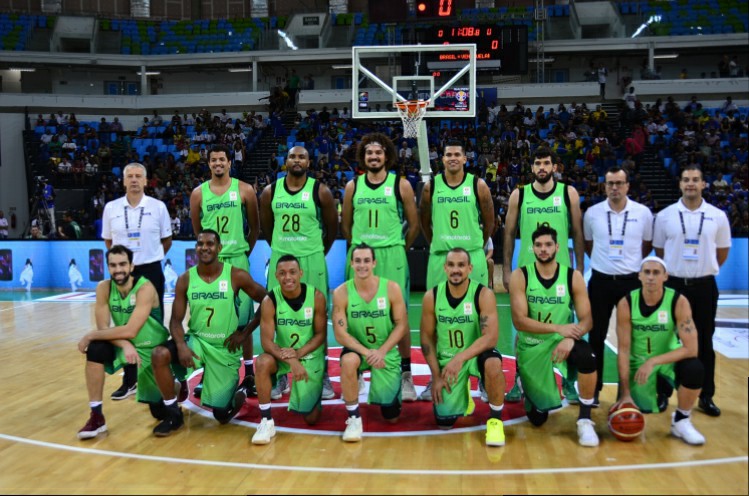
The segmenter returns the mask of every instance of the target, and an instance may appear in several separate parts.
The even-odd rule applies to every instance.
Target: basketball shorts
[[[520,333],[518,338],[517,351],[518,372],[520,376],[522,387],[526,400],[525,405],[526,411],[530,411],[531,403],[537,409],[543,412],[561,407],[561,399],[554,372],[555,367],[559,369],[564,377],[567,371],[566,362],[555,364],[552,360],[552,352],[564,338],[558,334],[551,335],[543,340],[531,334]]]
[[[447,280],[447,276],[444,269],[447,252],[430,252],[428,261],[426,289],[430,289]],[[483,249],[469,251],[471,262],[473,269],[470,275],[470,279],[488,287],[488,269],[485,256]]]
[[[639,409],[644,413],[649,413],[658,412],[657,399],[657,382],[659,376],[671,385],[672,388],[677,386],[676,381],[675,364],[671,363],[655,366],[645,384],[638,384],[634,379],[635,374],[644,361],[632,360],[630,363],[630,391],[632,398]]]
[[[243,291],[239,291],[238,296],[240,304],[238,312],[239,321],[238,322],[239,327],[245,327],[254,315],[254,303],[250,297]],[[243,254],[238,256],[223,257],[219,256],[219,260],[224,263],[228,263],[234,267],[241,269],[249,273],[249,258]]]
[[[324,253],[322,251],[306,256],[296,256],[299,261],[300,267],[303,272],[301,282],[311,285],[322,293],[328,302],[328,276],[327,265]],[[269,292],[279,285],[275,276],[275,272],[278,259],[288,253],[281,253],[277,250],[272,250],[271,257],[269,262],[267,284],[267,291]]]
[[[194,335],[187,335],[185,338],[188,345],[199,359],[193,358],[196,368],[203,368],[203,389],[200,404],[214,408],[227,408],[232,400],[238,384],[241,350],[231,353],[224,346],[218,347]],[[176,353],[176,346],[174,346],[173,357]]]
[[[308,375],[308,381],[292,381],[288,410],[294,412],[306,415],[310,413],[317,407],[321,406],[321,398],[323,386],[323,377],[325,370],[325,358],[323,354],[318,357],[300,360]],[[283,361],[276,361],[278,369],[272,380],[274,387],[277,380],[277,376],[289,373],[291,369],[290,365]]]
[[[369,404],[385,406],[390,406],[401,403],[401,358],[396,348],[388,352],[385,358],[385,368],[371,368],[364,357],[357,354],[360,359],[359,371],[364,371],[369,370],[371,374],[368,401]],[[341,358],[347,353],[355,353],[357,352],[344,347],[341,353]]]
[[[408,306],[410,290],[410,274],[408,262],[404,246],[402,245],[396,245],[392,246],[375,248],[375,253],[376,265],[374,270],[374,274],[397,283],[401,289],[405,304]],[[347,254],[345,275],[346,281],[354,277],[353,270],[350,263],[353,247],[350,247]]]
[[[151,355],[153,347],[135,348],[142,361],[137,371],[137,380],[138,386],[136,396],[137,402],[150,403],[158,403],[163,399],[155,379],[151,361]],[[113,374],[124,366],[128,364],[123,349],[111,343],[107,343],[112,347],[112,359],[104,364],[105,370],[108,374]],[[173,366],[172,368],[176,376],[180,377],[179,370],[182,372],[181,377],[184,377],[184,369],[180,366]]]

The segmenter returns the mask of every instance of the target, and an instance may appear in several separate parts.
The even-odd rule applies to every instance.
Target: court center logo
[[[440,430],[435,423],[432,402],[422,401],[403,403],[401,415],[396,424],[390,424],[383,419],[378,405],[367,405],[370,375],[366,371],[363,376],[366,384],[359,397],[365,435],[391,437],[422,435],[440,435],[485,429],[485,424],[489,416],[489,405],[481,400],[476,377],[471,379],[471,395],[476,405],[472,415],[459,419],[454,428],[448,431]],[[339,360],[341,347],[328,347],[328,371],[336,395],[335,399],[322,401],[323,409],[320,421],[311,427],[305,423],[301,415],[288,411],[289,394],[284,394],[281,399],[272,402],[272,413],[277,431],[340,436],[345,427],[347,413],[341,396]],[[413,347],[412,352],[412,372],[417,395],[424,390],[431,377],[429,369],[419,348]],[[233,422],[255,429],[260,421],[260,416],[257,398],[250,397]],[[505,402],[502,419],[507,426],[526,421],[523,402],[511,403]],[[516,370],[514,357],[505,356],[502,360],[507,392],[512,387]],[[200,400],[191,395],[182,406],[207,417],[212,417],[210,409],[200,405]],[[191,392],[200,381],[202,374],[198,373],[189,379]],[[555,370],[555,377],[561,392],[561,375]]]

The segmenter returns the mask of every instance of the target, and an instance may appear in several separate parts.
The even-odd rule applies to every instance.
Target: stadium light
[[[679,53],[673,53],[669,54],[664,54],[654,55],[653,58],[656,59],[675,59],[679,57]]]
[[[252,68],[248,68],[250,67],[246,68],[230,68],[229,67],[228,72],[234,73],[247,72],[252,72]]]

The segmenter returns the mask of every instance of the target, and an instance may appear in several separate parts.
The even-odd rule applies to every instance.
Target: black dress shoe
[[[663,394],[658,394],[657,399],[657,405],[659,412],[664,412],[668,407],[669,398],[667,395]]]
[[[700,398],[699,403],[699,408],[705,413],[710,416],[717,417],[721,415],[721,411],[715,404],[711,398]]]

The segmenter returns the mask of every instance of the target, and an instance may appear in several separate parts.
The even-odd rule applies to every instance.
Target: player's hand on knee
[[[647,360],[643,365],[639,367],[636,373],[634,378],[636,383],[641,384],[641,385],[646,383],[649,377],[653,370],[654,366],[651,360]]]
[[[291,367],[292,376],[294,381],[308,381],[309,378],[306,370],[302,364],[298,360],[294,359],[289,362]]]
[[[579,339],[584,335],[582,328],[576,323],[571,323],[569,324],[557,326],[557,333],[561,335],[566,338]]]
[[[552,359],[554,363],[559,363],[565,361],[568,357],[574,345],[574,339],[570,338],[565,338],[559,343],[552,353]]]
[[[140,356],[137,352],[136,348],[129,342],[126,342],[122,347],[126,359],[129,364],[133,364],[139,366],[140,366],[141,362]]]
[[[443,378],[439,376],[433,377],[432,388],[433,404],[441,404],[443,401],[442,392],[444,388],[450,393],[452,392],[450,384],[443,379]]]
[[[89,345],[91,341],[87,333],[79,342],[78,345],[78,350],[83,354],[85,354]]]
[[[200,360],[200,358],[185,344],[181,345],[178,345],[177,349],[178,353],[179,361],[182,366],[186,368],[194,368],[195,366],[193,358]]]

